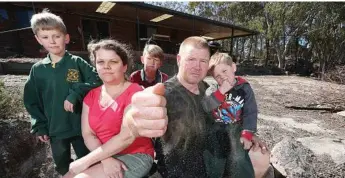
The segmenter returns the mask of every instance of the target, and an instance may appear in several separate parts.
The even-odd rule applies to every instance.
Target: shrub
[[[341,66],[337,66],[332,70],[328,71],[325,75],[324,73],[324,80],[329,82],[341,84],[345,84],[345,65]]]
[[[19,93],[11,93],[8,91],[7,91],[3,81],[0,80],[0,119],[9,119],[15,116],[24,110],[21,97]]]

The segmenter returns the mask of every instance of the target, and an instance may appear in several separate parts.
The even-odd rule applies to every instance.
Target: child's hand
[[[49,140],[49,136],[45,135],[41,135],[43,136],[38,136],[39,140],[43,142],[48,142]]]
[[[71,103],[67,100],[65,100],[64,103],[64,109],[68,112],[69,111],[73,113],[73,104]]]
[[[252,145],[252,141],[249,140],[243,137],[242,138],[241,136],[240,141],[244,146],[245,151],[246,150],[249,150],[250,149]]]
[[[233,87],[232,82],[227,81],[229,80],[224,80],[220,87],[219,86],[219,90],[223,95],[227,92]]]

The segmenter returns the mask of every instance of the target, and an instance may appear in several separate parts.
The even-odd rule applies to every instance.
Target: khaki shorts
[[[138,153],[136,154],[132,154],[118,155],[112,156],[115,158],[120,160],[125,164],[128,169],[129,170],[124,172],[124,177],[127,178],[141,178],[147,175],[149,172],[152,166],[153,162],[153,158],[150,155],[146,154]]]

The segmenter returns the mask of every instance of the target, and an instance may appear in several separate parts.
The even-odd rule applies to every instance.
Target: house
[[[218,40],[259,34],[258,32],[244,28],[172,10],[140,2],[0,2],[0,58],[4,58],[15,55],[20,55],[33,58],[45,56],[44,51],[36,41],[30,28],[30,19],[33,14],[42,11],[43,8],[49,8],[50,11],[62,17],[66,25],[67,30],[71,37],[71,41],[67,48],[71,52],[87,58],[87,44],[92,39],[98,39],[107,37],[111,37],[131,45],[132,49],[136,51],[136,56],[140,56],[143,48],[148,40],[162,47],[166,55],[166,61],[163,68],[170,68],[176,66],[176,60],[169,60],[175,58],[179,45],[185,38],[193,35],[205,37],[208,40]],[[173,69],[171,73],[176,72]],[[135,62],[140,65],[138,61]]]

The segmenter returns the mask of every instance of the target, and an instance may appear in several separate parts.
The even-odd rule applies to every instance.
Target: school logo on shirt
[[[79,80],[79,71],[75,69],[68,69],[67,76],[66,80],[69,82],[78,82]]]

